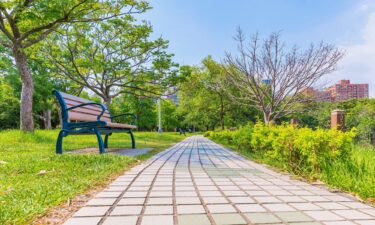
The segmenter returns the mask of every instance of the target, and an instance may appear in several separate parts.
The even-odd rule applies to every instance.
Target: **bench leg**
[[[132,143],[132,148],[135,149],[136,147],[136,145],[134,135],[131,129],[129,132],[131,137]]]
[[[103,140],[100,133],[98,129],[94,128],[94,133],[96,134],[98,141],[99,148],[100,154],[106,153],[105,152],[105,150]]]
[[[108,142],[109,136],[112,134],[106,134],[105,137],[104,144],[104,148],[108,148]]]
[[[62,129],[59,133],[56,145],[56,154],[62,154],[62,142],[63,138],[65,135],[64,131]]]

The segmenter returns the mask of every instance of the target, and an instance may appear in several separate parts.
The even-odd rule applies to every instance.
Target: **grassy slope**
[[[71,155],[67,154],[57,155],[54,152],[58,131],[47,131],[37,130],[34,135],[12,130],[10,131],[0,131],[0,224],[24,224],[44,213],[51,207],[57,205],[66,200],[86,191],[91,187],[101,185],[107,182],[110,176],[121,173],[126,168],[135,163],[137,159],[115,155]],[[167,147],[185,137],[177,134],[167,133],[160,134],[154,133],[141,132],[135,134],[138,148],[149,147],[155,148],[154,153]],[[97,146],[97,139],[92,135],[87,136],[70,136],[64,139],[63,146],[64,150],[69,150]],[[115,134],[110,137],[109,147],[127,147],[131,146],[129,134]],[[137,158],[144,159],[148,157],[142,156]],[[45,169],[45,174],[38,174]]]
[[[337,162],[326,166],[321,172],[321,180],[331,187],[335,187],[348,192],[358,195],[362,198],[372,203],[375,202],[375,149],[367,149],[356,147],[353,151],[351,161],[343,162]],[[285,165],[276,160],[273,160],[268,158],[264,158],[259,154],[254,153],[250,151],[241,150],[237,151],[248,158],[257,162],[267,164],[286,171]],[[232,146],[220,140],[214,140],[214,141],[232,149],[236,149],[236,146]]]

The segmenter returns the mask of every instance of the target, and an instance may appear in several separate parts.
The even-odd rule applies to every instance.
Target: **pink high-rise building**
[[[367,84],[352,84],[351,85],[350,80],[341,80],[336,84],[335,84],[324,90],[316,90],[312,88],[305,89],[304,92],[308,94],[313,94],[318,101],[341,101],[356,98],[354,99],[359,99],[368,98],[369,96],[369,85]]]
[[[358,99],[367,98],[369,97],[369,85],[367,84],[352,84],[351,85],[350,80],[340,80],[338,83],[326,89],[326,91],[330,92],[331,96],[334,101],[340,101],[354,98]]]

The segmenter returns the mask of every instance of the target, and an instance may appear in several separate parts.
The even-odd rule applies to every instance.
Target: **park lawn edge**
[[[168,146],[164,148],[156,148],[144,154],[139,155],[134,157],[136,161],[128,164],[126,166],[124,169],[113,173],[112,174],[97,182],[92,184],[92,186],[75,195],[72,199],[68,199],[68,200],[58,205],[53,207],[43,214],[35,217],[31,219],[32,223],[37,225],[42,224],[51,224],[49,223],[58,224],[63,224],[67,220],[90,200],[95,197],[96,194],[102,191],[110,184],[120,176],[127,172],[132,168],[138,165],[147,160],[153,156],[175,145],[177,143],[173,143]]]
[[[327,191],[334,192],[339,192],[347,195],[352,198],[354,198],[361,202],[369,205],[375,207],[375,199],[370,198],[368,199],[364,199],[359,196],[359,193],[347,191],[341,187],[327,182],[323,180],[318,180],[308,179],[299,175],[294,174],[282,167],[278,167],[274,165],[267,163],[267,160],[255,157],[247,152],[236,149],[235,147],[222,141],[208,137],[212,141],[218,144],[222,147],[238,154],[250,160],[262,165],[271,170],[278,173],[288,174],[290,178],[296,180],[308,183],[315,186],[326,189]]]

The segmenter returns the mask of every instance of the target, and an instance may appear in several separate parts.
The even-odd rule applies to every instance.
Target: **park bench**
[[[114,133],[129,133],[132,141],[132,148],[135,148],[135,139],[131,129],[137,128],[133,124],[136,118],[135,114],[129,113],[125,113],[120,115],[112,116],[106,106],[102,104],[93,102],[86,99],[81,98],[68,94],[54,90],[53,94],[56,98],[60,106],[61,110],[62,129],[59,133],[56,145],[56,154],[62,154],[62,143],[63,137],[70,135],[93,134],[97,136],[100,153],[105,153],[105,148],[108,148],[108,137]],[[118,123],[114,122],[114,118],[132,116],[133,121],[129,124]],[[101,135],[105,135],[104,143]]]

